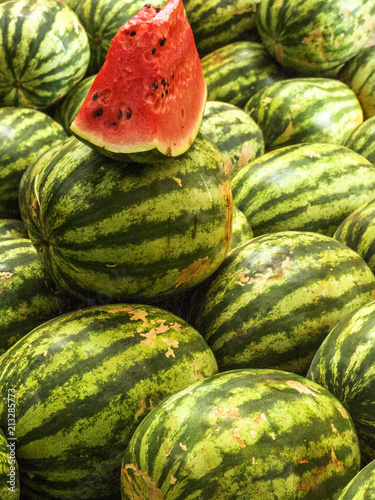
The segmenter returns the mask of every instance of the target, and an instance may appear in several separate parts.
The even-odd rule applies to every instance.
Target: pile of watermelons
[[[375,498],[375,50],[375,4],[373,0],[185,0],[169,0],[157,6],[137,0],[0,0],[0,498],[6,500],[362,500]]]

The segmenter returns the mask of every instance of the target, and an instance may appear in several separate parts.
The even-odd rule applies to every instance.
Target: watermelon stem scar
[[[113,39],[105,61],[93,83],[71,127],[72,132],[80,139],[107,155],[120,158],[124,155],[136,153],[146,153],[142,160],[146,162],[147,152],[156,151],[168,156],[177,156],[185,152],[196,138],[203,116],[207,92],[200,59],[196,48],[192,31],[185,14],[182,0],[169,0],[163,8],[146,4],[130,21],[120,28]]]

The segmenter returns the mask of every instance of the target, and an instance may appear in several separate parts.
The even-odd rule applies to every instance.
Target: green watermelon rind
[[[142,422],[133,435],[123,455],[121,476],[123,500],[138,498],[165,498],[209,500],[213,498],[228,500],[235,498],[260,498],[264,499],[285,498],[311,499],[334,498],[359,470],[359,448],[353,422],[343,406],[327,390],[299,376],[278,370],[253,370],[249,369],[219,373],[189,386],[160,403]]]

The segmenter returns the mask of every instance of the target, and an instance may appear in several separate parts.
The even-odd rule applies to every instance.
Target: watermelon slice
[[[184,11],[182,0],[169,0],[163,8],[146,4],[131,20],[121,27],[113,39],[104,63],[93,83],[84,102],[71,126],[72,132],[80,139],[99,149],[104,153],[116,157],[129,154],[157,150],[168,156],[177,156],[185,152],[192,144],[198,132],[204,111],[207,91],[200,60],[194,41],[193,34]]]

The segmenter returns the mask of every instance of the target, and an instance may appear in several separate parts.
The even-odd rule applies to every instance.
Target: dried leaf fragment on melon
[[[163,9],[147,4],[127,23],[119,30],[113,39],[105,61],[93,83],[71,127],[72,133],[96,147],[102,148],[112,153],[136,153],[156,149],[167,156],[177,156],[185,152],[193,142],[198,132],[204,111],[207,91],[200,60],[195,44],[192,31],[185,14],[182,0],[169,0]]]

